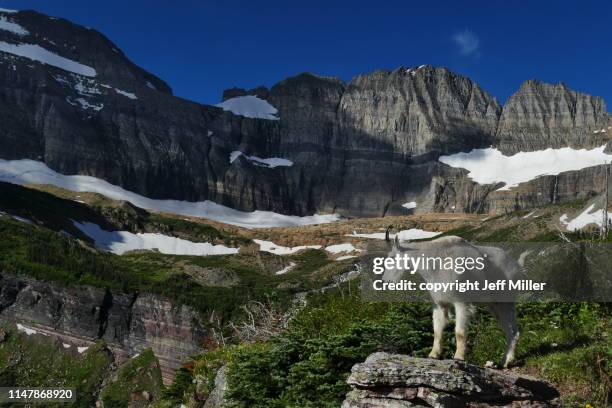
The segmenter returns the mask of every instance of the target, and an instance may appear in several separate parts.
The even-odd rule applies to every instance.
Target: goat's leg
[[[454,303],[455,315],[456,320],[455,325],[456,350],[454,355],[454,359],[461,360],[465,359],[466,346],[467,340],[467,335],[469,323],[470,315],[471,315],[469,307],[466,303]]]
[[[501,327],[505,334],[507,344],[505,353],[500,365],[501,367],[506,368],[515,361],[515,352],[520,333],[518,327],[516,320],[516,307],[515,303],[498,303],[490,304],[489,307],[492,312],[498,320]]]
[[[434,338],[433,345],[432,349],[428,357],[437,359],[441,357],[442,351],[442,341],[443,333],[447,323],[447,306],[443,306],[439,304],[434,304],[433,313],[432,312],[433,322]]]

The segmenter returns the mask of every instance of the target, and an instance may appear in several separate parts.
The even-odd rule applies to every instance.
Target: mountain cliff
[[[4,125],[0,131],[0,159],[34,159],[61,173],[91,175],[149,197],[196,201],[209,200],[241,210],[266,210],[301,215],[332,211],[347,216],[375,216],[435,211],[504,212],[556,194],[536,187],[524,187],[518,200],[513,191],[490,195],[495,186],[473,183],[464,170],[439,163],[438,156],[493,146],[508,154],[564,146],[579,148],[600,146],[608,142],[608,115],[602,99],[572,91],[562,84],[556,86],[528,80],[504,107],[469,78],[428,65],[362,74],[348,82],[306,73],[279,82],[270,89],[260,87],[250,90],[232,88],[223,93],[224,104],[248,96],[278,113],[270,118],[255,118],[232,113],[230,109],[198,104],[173,96],[169,87],[161,80],[133,64],[112,42],[96,31],[31,11],[12,13],[0,12],[3,23],[0,33],[0,119]],[[573,184],[561,198],[593,193]],[[267,158],[280,158],[291,164],[273,167],[261,164]],[[401,206],[409,201],[419,203],[413,210]]]
[[[572,146],[577,147],[594,147],[602,144],[606,132],[600,132],[601,128],[608,125],[608,116],[605,103],[602,98],[580,93],[569,89],[565,84],[561,83],[555,85],[542,83],[534,80],[528,80],[522,84],[518,92],[511,96],[503,109],[497,131],[497,144],[502,151],[510,153],[525,151],[540,150],[552,147]]]
[[[33,330],[59,338],[64,342],[80,344],[85,347],[92,345],[96,340],[104,339],[120,361],[137,354],[148,348],[152,349],[159,360],[164,380],[168,382],[173,378],[175,369],[191,355],[198,353],[207,334],[197,313],[186,306],[173,306],[168,300],[149,294],[125,293],[120,291],[83,286],[79,287],[65,287],[52,283],[1,273],[0,278],[0,317],[4,320],[24,322]]]

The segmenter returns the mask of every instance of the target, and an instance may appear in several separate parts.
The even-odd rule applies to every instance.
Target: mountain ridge
[[[209,200],[244,211],[263,210],[300,215],[323,212],[355,217],[416,212],[506,212],[554,194],[537,181],[514,197],[517,191],[508,193],[500,200],[491,198],[493,187],[466,180],[466,171],[437,162],[439,156],[493,146],[508,154],[558,147],[593,148],[608,143],[608,116],[603,99],[558,86],[527,81],[504,106],[468,77],[428,65],[412,68],[402,67],[359,75],[346,84],[338,79],[303,73],[280,81],[269,89],[260,86],[249,91],[235,88],[224,93],[223,99],[253,94],[267,100],[278,112],[279,120],[254,119],[173,96],[165,83],[130,62],[106,37],[93,31],[33,12],[0,13],[5,19],[25,28],[30,33],[26,37],[0,29],[0,42],[17,46],[25,40],[35,42],[79,64],[90,64],[97,76],[86,77],[4,51],[0,56],[0,118],[6,126],[0,137],[0,159],[38,159],[59,173],[91,175],[152,198],[198,201]],[[266,168],[244,157],[289,159],[291,166]],[[575,198],[597,192],[582,189],[579,184],[567,190],[567,197]],[[406,210],[401,204],[414,201],[419,203],[416,209]],[[243,154],[238,160],[229,160],[236,151]]]

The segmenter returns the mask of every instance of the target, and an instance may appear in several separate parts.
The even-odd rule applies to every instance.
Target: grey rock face
[[[208,200],[246,211],[259,209],[301,215],[333,211],[350,217],[407,214],[401,204],[416,200],[419,206],[412,212],[449,211],[505,211],[514,197],[491,195],[494,186],[477,185],[465,177],[465,172],[436,162],[440,154],[449,154],[494,145],[507,152],[565,146],[584,147],[602,146],[612,134],[602,99],[571,91],[563,85],[550,85],[528,80],[502,109],[495,99],[469,79],[444,69],[427,66],[380,71],[358,76],[347,84],[338,79],[304,73],[277,83],[271,88],[231,89],[224,92],[223,98],[257,94],[278,109],[280,120],[251,119],[174,97],[164,82],[131,63],[116,46],[100,34],[61,19],[53,19],[35,12],[19,12],[8,17],[31,33],[23,37],[0,29],[0,41],[34,43],[59,55],[94,68],[98,76],[90,79],[0,51],[0,159],[38,159],[60,173],[92,175],[152,198],[168,198],[193,201]],[[256,165],[242,156],[230,164],[229,157],[232,150],[262,157],[289,158],[295,165],[271,169]],[[538,181],[522,192],[514,207],[544,201]],[[559,196],[561,200],[586,193],[578,183]]]
[[[338,114],[341,132],[349,147],[361,148],[369,146],[393,152],[402,156],[417,156],[435,153],[446,153],[483,146],[492,141],[501,109],[497,101],[468,78],[454,74],[444,68],[437,68],[427,65],[417,69],[399,68],[393,71],[379,71],[366,75],[361,75],[352,80],[343,96]]]
[[[185,306],[174,307],[167,300],[148,294],[130,294],[90,287],[62,287],[57,284],[39,281],[29,278],[0,274],[0,319],[21,322],[44,332],[63,338],[81,340],[87,342],[102,339],[120,356],[129,356],[150,347],[159,359],[163,377],[166,382],[173,377],[174,371],[186,358],[200,351],[200,347],[207,334],[194,311]]]
[[[268,88],[264,86],[261,86],[248,90],[240,88],[236,88],[236,87],[224,90],[222,97],[223,102],[228,99],[249,95],[257,96],[259,98],[264,100],[269,98],[270,92]]]
[[[602,98],[570,90],[564,83],[548,84],[533,80],[529,80],[523,83],[519,91],[510,97],[503,109],[498,128],[496,143],[503,152],[512,153],[545,149],[549,147],[562,147],[566,146],[581,147],[593,147],[600,146],[607,141],[606,133],[593,133],[608,125],[608,116],[605,103]]]
[[[355,365],[347,382],[353,387],[341,407],[346,408],[358,408],[443,407],[552,407],[561,406],[558,392],[548,383],[529,377],[471,365],[461,361],[424,359],[384,353],[374,353],[363,363]]]

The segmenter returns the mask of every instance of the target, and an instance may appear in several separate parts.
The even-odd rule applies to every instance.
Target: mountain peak
[[[41,64],[53,75],[69,73],[92,77],[121,89],[129,89],[134,92],[134,87],[154,89],[163,93],[172,94],[171,89],[165,82],[131,62],[118,47],[102,34],[95,30],[78,25],[64,19],[48,16],[32,10],[10,12],[0,12],[0,49],[4,54],[0,54],[0,60],[11,60],[13,64],[19,64],[23,69]]]

